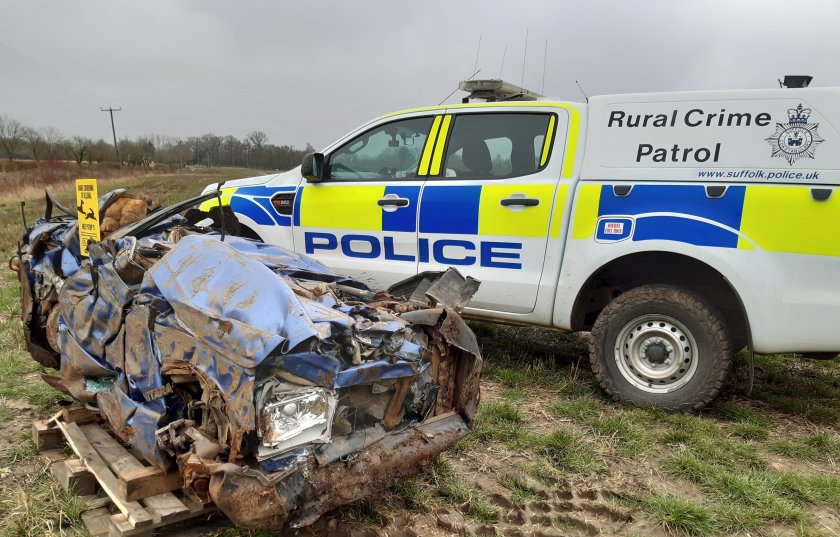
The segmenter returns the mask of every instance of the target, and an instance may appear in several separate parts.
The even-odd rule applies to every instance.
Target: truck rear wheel
[[[645,285],[623,293],[608,304],[600,314],[593,327],[589,354],[592,368],[602,388],[616,400],[680,411],[698,410],[714,399],[720,390],[729,372],[731,357],[729,338],[720,314],[697,294],[677,286],[665,285]]]

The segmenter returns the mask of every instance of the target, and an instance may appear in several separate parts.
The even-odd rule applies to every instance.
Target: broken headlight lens
[[[330,391],[322,388],[298,388],[289,390],[287,386],[276,384],[264,390],[259,412],[259,433],[264,448],[271,448],[271,453],[278,453],[302,444],[313,442],[326,442],[330,440],[332,423],[337,401],[336,395]]]

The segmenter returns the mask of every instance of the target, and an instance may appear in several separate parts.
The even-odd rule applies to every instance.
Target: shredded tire
[[[651,405],[670,410],[684,412],[697,411],[709,403],[717,396],[728,376],[731,364],[730,338],[722,317],[717,311],[697,294],[681,287],[670,285],[645,285],[627,291],[610,302],[599,315],[591,331],[590,354],[591,366],[601,387],[616,401],[644,405]],[[687,384],[669,393],[653,393],[642,390],[624,378],[615,360],[614,351],[616,339],[624,326],[635,318],[647,314],[663,314],[677,320],[690,330],[697,343],[697,369]]]

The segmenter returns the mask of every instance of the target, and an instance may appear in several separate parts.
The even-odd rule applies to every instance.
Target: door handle
[[[501,199],[501,206],[506,207],[516,206],[531,207],[538,206],[540,203],[540,199],[536,198],[527,198],[512,197],[508,198]]]
[[[409,205],[409,199],[403,198],[395,197],[393,198],[382,198],[377,201],[378,206],[383,207],[389,206],[400,207],[405,207]]]

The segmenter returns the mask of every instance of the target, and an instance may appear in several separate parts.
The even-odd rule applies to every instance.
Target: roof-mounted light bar
[[[812,76],[802,75],[788,75],[784,77],[784,79],[779,81],[780,87],[787,88],[804,88],[808,87],[813,78]]]
[[[485,79],[483,80],[466,80],[459,83],[459,90],[469,93],[468,97],[463,97],[462,102],[467,103],[472,100],[482,99],[488,102],[505,101],[535,101],[543,97],[542,95],[499,79]]]

